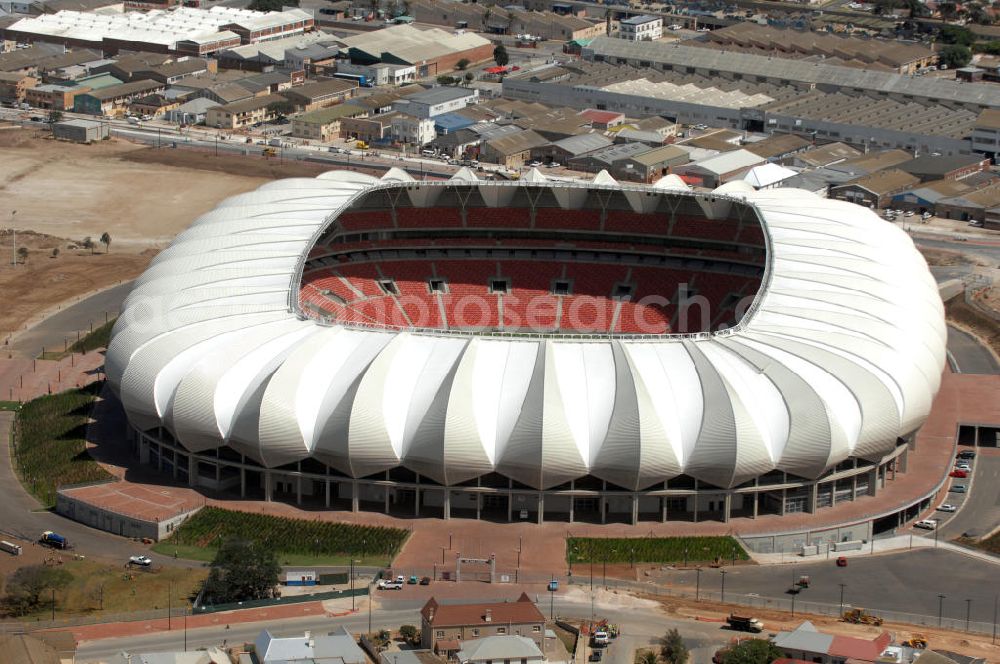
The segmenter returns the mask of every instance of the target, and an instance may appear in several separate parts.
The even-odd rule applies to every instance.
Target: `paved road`
[[[693,662],[708,662],[713,651],[723,645],[731,635],[716,623],[699,623],[669,619],[651,611],[597,605],[595,609],[598,615],[625,626],[625,632],[608,650],[606,657],[613,664],[632,664],[631,648],[649,644],[673,626],[681,630],[687,644],[694,652]],[[324,634],[339,626],[347,627],[354,634],[368,629],[368,614],[360,613],[353,616],[337,618],[313,617],[252,624],[233,625],[230,629],[208,628],[188,631],[187,645],[189,650],[214,645],[221,645],[224,638],[228,644],[251,642],[265,626],[278,636],[301,635],[305,629],[317,634]],[[179,625],[174,631],[146,636],[83,643],[78,650],[76,662],[87,664],[124,650],[132,652],[152,652],[184,648],[183,622]],[[401,624],[419,624],[419,608],[424,601],[405,600],[401,601],[382,601],[384,608],[377,608],[372,615],[372,628],[395,627]],[[555,606],[557,615],[567,617],[590,618],[590,602],[577,593],[572,598],[557,596]]]
[[[43,347],[52,350],[62,350],[67,339],[72,343],[77,337],[77,332],[88,332],[92,323],[95,328],[105,323],[105,314],[110,318],[117,316],[119,310],[132,285],[129,281],[99,292],[64,308],[23,333],[10,343],[9,350],[28,357],[36,357],[41,354]]]
[[[734,595],[752,595],[773,608],[789,609],[791,596],[785,592],[800,575],[810,575],[812,585],[797,596],[797,608],[803,608],[803,602],[819,602],[835,607],[840,603],[840,583],[845,584],[844,603],[880,611],[891,611],[937,617],[939,593],[947,595],[943,612],[944,617],[965,620],[966,598],[972,599],[971,616],[972,621],[992,622],[995,598],[1000,590],[1000,569],[997,565],[941,549],[917,549],[912,551],[866,557],[851,557],[847,567],[837,567],[833,559],[790,565],[758,566],[726,568],[726,598],[733,599]],[[721,589],[720,570],[706,569],[701,573],[701,589],[718,595]],[[674,572],[672,583],[690,591],[696,586],[695,572]]]
[[[980,454],[974,462],[972,481],[957,479],[952,482],[972,487],[970,492],[962,496],[964,500],[957,512],[941,526],[938,534],[939,538],[952,539],[958,537],[967,532],[974,536],[981,536],[987,534],[1000,523],[1000,457]],[[959,505],[957,494],[949,494],[947,502]]]
[[[44,530],[54,530],[67,537],[77,552],[90,556],[101,556],[116,560],[125,560],[136,552],[136,546],[129,540],[94,529],[44,510],[34,498],[25,491],[13,472],[10,453],[10,429],[13,419],[13,413],[0,411],[0,493],[0,531],[28,541],[35,541]]]
[[[1000,365],[992,353],[980,344],[978,340],[965,332],[949,326],[948,331],[947,348],[956,365],[958,373],[981,374],[995,374],[1000,373]]]
[[[950,250],[977,256],[994,267],[1000,265],[1000,244],[989,240],[952,241],[945,239],[939,239],[923,237],[913,237],[914,242],[919,246]]]

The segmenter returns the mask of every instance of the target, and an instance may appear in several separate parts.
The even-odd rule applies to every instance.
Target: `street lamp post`
[[[725,580],[726,570],[720,570],[721,574],[721,590],[720,599],[721,603],[725,603]]]
[[[795,601],[798,591],[797,589],[793,588],[791,594],[791,616],[794,617],[795,613],[794,614],[795,606]]]
[[[350,562],[350,587],[352,602],[352,612],[356,610],[356,604],[354,590],[354,560],[352,555]]]
[[[943,622],[943,601],[947,596],[943,594],[938,594],[939,602],[939,627],[941,627]]]
[[[970,627],[971,604],[972,600],[968,598],[965,600],[967,605],[966,616],[966,630],[968,633]]]
[[[847,584],[843,583],[839,583],[840,589],[840,616],[843,616],[844,612],[844,590]]]
[[[700,577],[702,569],[699,566],[696,570],[696,601],[700,601]]]

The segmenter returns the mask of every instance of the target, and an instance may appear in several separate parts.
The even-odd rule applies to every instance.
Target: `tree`
[[[36,611],[52,601],[49,597],[43,597],[50,591],[62,589],[72,581],[72,575],[65,569],[47,567],[43,565],[35,565],[20,568],[7,578],[6,594],[0,601],[5,613],[15,617],[27,615]]]
[[[58,110],[50,110],[48,118],[48,122],[51,124],[56,123],[61,121],[63,117],[63,113]]]
[[[53,258],[57,258],[60,252],[60,248],[56,247],[52,249],[51,256]]]
[[[466,58],[463,58],[456,62],[455,68],[460,71],[464,71],[468,66],[470,64],[470,60]]]
[[[420,633],[416,626],[407,624],[400,627],[399,632],[401,637],[411,644],[416,643],[419,639]]]
[[[784,657],[784,653],[768,640],[762,639],[748,639],[729,649],[724,655],[722,659],[723,664],[769,664],[775,660]]]
[[[654,650],[645,650],[636,658],[636,664],[659,664],[659,658]]]
[[[474,79],[475,81],[475,74],[472,72],[466,72],[464,76],[464,78],[466,86],[468,86]]]
[[[504,45],[501,43],[496,46],[493,53],[493,58],[496,64],[501,67],[505,67],[509,62],[509,55]]]
[[[108,253],[112,239],[108,232],[104,232],[100,237],[100,242],[105,245],[106,249],[105,253]]]
[[[660,658],[667,664],[685,664],[688,659],[689,653],[677,629],[672,628],[661,637],[659,641],[660,647]]]
[[[953,2],[943,2],[938,5],[938,9],[943,20],[953,20],[957,15],[957,5]]]
[[[25,247],[22,246],[17,249],[17,255],[21,262],[25,264],[27,263],[27,259],[29,254],[29,250]]]
[[[90,236],[86,236],[83,240],[81,244],[84,249],[89,249],[93,255],[94,252],[95,244]]]
[[[970,46],[976,39],[969,29],[960,26],[950,25],[943,25],[940,30],[940,41],[946,44],[957,44],[966,46]]]
[[[449,86],[454,85],[460,80],[448,75],[439,75],[436,80],[439,85]]]
[[[296,109],[295,105],[288,101],[276,101],[271,103],[267,106],[267,110],[270,115],[277,117],[283,117],[294,113]]]
[[[971,59],[972,55],[971,51],[968,47],[954,44],[943,47],[939,53],[939,62],[947,66],[951,69],[959,68],[968,64]]]
[[[276,552],[258,542],[233,539],[224,542],[218,551],[212,563],[210,573],[203,586],[204,594],[214,603],[225,603],[270,598],[274,596],[280,570]]]

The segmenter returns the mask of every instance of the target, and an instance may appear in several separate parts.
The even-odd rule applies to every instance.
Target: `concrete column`
[[[240,470],[240,496],[243,500],[246,496],[246,473],[245,468],[241,467]]]
[[[599,498],[600,506],[600,514],[601,524],[606,524],[606,514],[607,510],[606,499],[604,496],[603,491],[602,494]]]
[[[868,472],[869,478],[868,495],[873,497],[877,495],[878,491],[878,471],[877,466]]]
[[[221,461],[217,461],[215,465],[215,477],[217,488],[221,480]]]
[[[668,497],[664,495],[660,497],[661,511],[661,522],[666,523],[668,519]]]
[[[837,503],[837,481],[835,480],[830,483],[831,507],[835,507]]]
[[[570,489],[571,493],[569,500],[569,523],[574,523],[574,518],[575,497],[576,496],[572,495],[575,490],[575,480],[571,480],[570,485]]]
[[[390,514],[390,499],[389,486],[383,487],[384,493],[383,497],[384,507],[384,514]]]
[[[639,502],[638,494],[633,492],[631,499],[631,524],[635,526],[638,522]]]
[[[270,503],[273,499],[273,481],[271,471],[265,469],[264,473],[265,495],[265,501]]]
[[[478,492],[476,494],[476,519],[479,520],[481,519],[482,502],[482,494]]]
[[[759,499],[760,495],[758,491],[753,494],[753,505],[752,518],[756,519],[758,515],[759,505]]]
[[[420,517],[420,489],[419,485],[415,487],[414,496],[414,517]]]
[[[808,504],[808,511],[811,515],[816,512],[816,508],[818,495],[819,482],[814,481],[810,488],[810,494]]]
[[[325,482],[325,507],[329,510],[331,503],[331,482],[328,478]]]
[[[176,449],[172,453],[172,469],[173,479],[177,480],[179,476],[178,462]],[[158,463],[159,469],[162,473],[162,462],[163,448],[161,444],[158,448]]]
[[[786,513],[787,507],[787,489],[782,489],[782,504],[780,513],[783,517]]]
[[[450,504],[451,492],[449,488],[445,487],[444,490],[444,498],[443,502],[444,512],[444,519],[451,519],[450,508]]]
[[[162,444],[157,444],[157,468],[158,472],[162,472],[163,468],[163,458],[164,448]],[[174,457],[174,461],[173,465],[175,469],[175,479],[176,477],[176,452],[172,452]]]
[[[351,495],[352,503],[352,512],[357,513],[359,510],[359,486],[357,480],[353,480],[351,484],[352,491]]]
[[[197,461],[194,454],[188,454],[188,486],[192,487],[197,486]]]
[[[699,500],[700,497],[698,493],[699,482],[696,478],[694,481],[695,494],[693,498],[694,499],[693,508],[693,520],[696,524],[698,522]]]
[[[139,445],[139,460],[141,464],[149,464],[149,444],[146,438],[144,436],[140,438]]]
[[[730,520],[731,514],[732,494],[731,493],[727,493],[724,498],[723,505],[723,522],[727,524]]]
[[[897,466],[899,467],[900,471],[904,473],[907,472],[909,448],[906,448],[897,460]]]
[[[851,494],[851,502],[855,501],[857,497],[857,475],[853,475],[851,479],[852,479]]]
[[[507,511],[508,523],[512,522],[513,506],[513,498],[514,496],[512,491],[508,490],[508,507]]]
[[[539,492],[538,495],[537,523],[542,524],[544,521],[544,492]]]

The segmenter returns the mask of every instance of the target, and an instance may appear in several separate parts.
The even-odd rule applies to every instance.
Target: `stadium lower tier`
[[[227,446],[195,455],[174,441],[166,430],[156,429],[145,432],[129,427],[131,445],[141,462],[172,476],[174,480],[239,499],[277,501],[315,509],[382,513],[407,518],[471,518],[504,521],[613,523],[728,521],[735,518],[811,513],[865,496],[877,496],[888,480],[894,480],[897,472],[905,472],[911,443],[900,439],[893,450],[874,463],[851,457],[817,480],[806,480],[776,470],[729,490],[710,486],[688,476],[676,477],[642,491],[628,491],[590,475],[541,492],[496,473],[457,485],[445,487],[401,466],[366,478],[350,478],[312,458],[277,468],[265,468]],[[926,497],[906,510],[918,512]],[[896,507],[886,506],[887,515]]]
[[[658,267],[617,264],[481,258],[464,260],[386,260],[366,262],[348,262],[306,272],[299,296],[301,309],[310,315],[327,321],[378,327],[505,331],[509,332],[662,334],[712,331],[734,326],[750,305],[760,285],[759,277],[706,271],[696,272]]]

